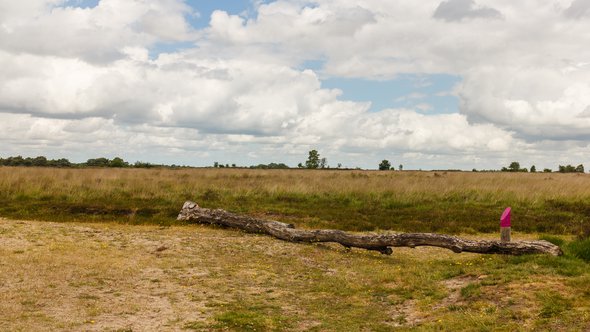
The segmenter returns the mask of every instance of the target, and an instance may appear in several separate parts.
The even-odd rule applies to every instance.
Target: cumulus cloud
[[[412,158],[424,165],[491,168],[516,156],[553,160],[556,153],[584,156],[590,131],[590,82],[588,21],[581,19],[587,12],[586,2],[579,0],[561,5],[531,1],[426,0],[417,2],[368,0],[361,3],[351,0],[280,0],[256,4],[256,16],[232,15],[220,9],[211,14],[209,27],[197,32],[186,19],[199,11],[178,0],[101,0],[95,8],[76,8],[61,0],[4,1],[0,5],[0,123],[1,154],[48,149],[77,153],[121,151],[144,161],[153,150],[166,162],[189,155],[191,164],[209,164],[213,158],[235,158],[255,162],[272,161],[282,155],[290,163],[301,162],[309,148],[323,149],[324,155],[355,167],[361,154],[379,161],[390,154]],[[371,110],[370,103],[348,101],[340,90],[322,88],[322,78],[391,79],[404,74],[443,74],[457,75],[463,80],[453,91],[461,107],[453,114],[436,114],[436,105],[423,103],[421,91],[407,96],[418,104],[408,109]],[[181,51],[155,52],[159,42],[195,42]],[[317,71],[300,69],[302,62],[321,59],[323,67]]]
[[[179,0],[130,0],[126,1],[114,0],[101,0],[96,7],[84,8],[65,6],[64,0],[34,0],[23,2],[5,1],[0,7],[0,43],[2,50],[13,53],[28,53],[46,56],[75,57],[97,62],[108,62],[121,57],[122,50],[127,47],[141,46],[145,47],[160,42],[168,42],[187,41],[195,38],[193,30],[184,18],[192,12],[191,8]]]
[[[571,4],[564,12],[565,16],[571,18],[579,19],[590,15],[590,1],[586,0],[574,0]]]
[[[459,21],[470,18],[501,18],[502,16],[500,12],[494,8],[476,5],[475,1],[471,0],[449,0],[441,2],[434,12],[434,18],[450,21]]]

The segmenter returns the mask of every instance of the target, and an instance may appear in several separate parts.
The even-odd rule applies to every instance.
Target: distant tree
[[[387,160],[382,160],[380,164],[378,166],[380,171],[381,170],[390,170],[391,166],[391,163]]]
[[[109,159],[102,157],[100,158],[92,159],[88,159],[86,163],[87,166],[96,167],[105,167],[109,166]]]
[[[535,165],[532,165],[530,169],[531,174],[532,173],[535,173],[536,172],[536,168]]]
[[[133,166],[136,168],[151,168],[155,166],[155,165],[152,164],[147,162],[136,161]]]
[[[128,167],[129,165],[129,164],[119,157],[115,157],[114,159],[109,162],[108,166],[117,168]]]
[[[544,168],[543,172],[547,173],[551,173],[552,171],[552,169],[546,168]]]
[[[236,164],[234,163],[232,163],[231,167],[234,168],[236,168]]]
[[[213,166],[214,168],[218,168],[219,166],[219,162],[215,161]]]
[[[63,158],[56,160],[52,160],[48,163],[50,163],[50,166],[59,167],[70,167],[72,166],[71,162],[68,159]]]
[[[472,172],[478,172],[478,171],[475,167],[474,169],[473,167]]]
[[[571,165],[559,165],[558,169],[560,173],[573,173],[578,172],[583,173],[584,171],[584,165],[579,165],[576,167],[575,167]]]
[[[342,164],[340,163],[339,164],[338,162],[337,167],[339,170],[342,166]]]
[[[303,164],[302,163],[298,163],[298,168],[304,168]]]
[[[403,166],[404,165],[400,164],[398,169],[400,170],[398,171],[403,171]]]
[[[5,159],[3,164],[6,166],[23,166],[24,164],[24,158],[23,160],[22,156],[18,156],[14,157],[11,156],[6,159]]]
[[[309,151],[309,154],[308,159],[305,164],[306,168],[311,169],[317,169],[320,165],[320,160],[318,151],[314,149],[314,150]]]
[[[269,169],[287,169],[290,167],[283,163],[275,163],[273,162],[267,165]]]
[[[327,160],[324,156],[324,158],[321,158],[320,161],[319,168],[323,169],[325,168],[329,168],[329,166],[327,164]]]
[[[508,170],[511,172],[516,172],[520,171],[520,166],[519,162],[515,162],[517,161],[513,162],[509,165]]]
[[[48,166],[48,161],[46,157],[42,156],[38,156],[32,160],[32,165],[35,166]]]

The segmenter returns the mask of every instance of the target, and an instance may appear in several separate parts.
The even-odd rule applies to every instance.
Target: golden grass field
[[[498,217],[506,206],[512,206],[514,213],[513,220],[515,231],[557,234],[577,234],[588,230],[590,211],[590,175],[549,173],[508,173],[336,171],[216,169],[69,169],[0,167],[0,215],[17,219],[30,218],[57,221],[115,221],[131,223],[172,224],[184,200],[193,200],[205,207],[223,208],[235,212],[266,215],[276,218],[296,221],[300,226],[334,228],[360,231],[382,229],[404,231],[434,231],[450,233],[496,232],[498,225]]]
[[[301,331],[434,331],[590,331],[590,266],[584,253],[589,241],[581,239],[588,225],[590,197],[590,176],[565,174],[401,172],[210,169],[184,169],[180,170],[1,168],[0,173],[0,266],[0,330],[15,331]],[[563,257],[457,254],[438,248],[395,249],[392,256],[329,245],[296,244],[233,230],[175,223],[175,216],[187,198],[207,207],[220,207],[236,212],[293,222],[300,227],[326,227],[357,231],[438,231],[473,238],[498,238],[498,220],[504,206],[513,206],[513,239],[534,239],[542,237],[561,244],[566,253]]]

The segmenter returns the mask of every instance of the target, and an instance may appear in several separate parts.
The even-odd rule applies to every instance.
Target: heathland
[[[0,329],[128,330],[166,329],[221,330],[314,330],[321,331],[415,329],[422,330],[584,330],[590,328],[590,258],[588,239],[590,224],[590,176],[584,174],[297,170],[191,169],[71,169],[0,167],[0,217],[9,218],[0,221],[0,288],[2,296]],[[566,253],[563,257],[533,256],[512,257],[457,254],[437,248],[396,249],[391,257],[358,250],[348,251],[335,245],[313,245],[285,243],[275,239],[219,228],[180,224],[175,219],[185,199],[196,201],[202,206],[289,222],[305,228],[328,228],[355,231],[439,232],[475,238],[498,237],[499,216],[507,205],[513,208],[513,239],[543,238],[562,245]]]

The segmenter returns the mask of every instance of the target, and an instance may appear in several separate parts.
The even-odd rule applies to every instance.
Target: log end
[[[190,211],[196,209],[194,208],[199,208],[198,204],[194,202],[190,201],[186,201],[183,205],[181,210],[177,218],[178,221],[188,221],[189,219]]]

